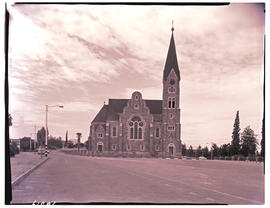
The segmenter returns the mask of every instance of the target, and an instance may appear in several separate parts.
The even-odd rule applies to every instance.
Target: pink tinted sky
[[[162,74],[171,35],[171,22],[173,18],[175,30],[174,34],[181,76],[181,108],[182,140],[184,144],[198,146],[215,141],[218,145],[230,142],[236,110],[240,110],[240,125],[242,130],[249,124],[258,136],[259,143],[261,135],[263,96],[262,95],[263,63],[264,7],[260,4],[234,4],[227,6],[118,6],[68,5],[15,5],[9,7],[10,16],[9,47],[9,75],[10,99],[9,110],[13,118],[13,125],[10,129],[12,138],[27,136],[34,132],[34,124],[39,128],[45,125],[45,105],[64,105],[63,109],[49,108],[49,133],[64,138],[67,129],[71,140],[76,137],[76,132],[82,132],[82,141],[87,140],[90,123],[105,101],[107,103],[109,98],[129,98],[134,90],[141,91],[144,99],[162,99]]]

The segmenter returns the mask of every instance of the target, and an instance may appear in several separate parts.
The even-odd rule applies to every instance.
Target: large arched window
[[[128,126],[129,124],[129,138],[132,139],[143,139],[143,128],[144,124],[141,119],[140,117],[136,116],[135,116],[129,121]]]

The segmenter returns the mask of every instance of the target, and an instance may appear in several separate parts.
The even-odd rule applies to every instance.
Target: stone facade
[[[104,105],[91,123],[89,139],[89,149],[92,156],[111,156],[134,157],[166,157],[181,158],[181,135],[180,112],[179,102],[180,100],[180,77],[172,28],[172,32],[169,49],[163,73],[163,100],[145,100],[140,92],[134,92],[130,99],[109,99],[108,105]]]

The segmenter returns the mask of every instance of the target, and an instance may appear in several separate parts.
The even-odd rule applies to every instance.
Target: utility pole
[[[36,131],[36,125],[34,125],[34,150],[36,150],[37,134]]]
[[[78,141],[78,152],[80,152],[80,138],[82,134],[79,132],[77,133]]]

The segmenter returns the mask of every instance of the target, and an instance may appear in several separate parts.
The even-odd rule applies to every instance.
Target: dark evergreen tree
[[[187,156],[189,157],[193,157],[194,153],[193,148],[190,144],[188,151],[187,149]]]
[[[182,144],[182,156],[187,156],[187,149],[185,144]]]
[[[232,148],[231,151],[232,149],[232,154],[234,155],[239,154],[240,150],[240,124],[239,115],[239,111],[237,111],[236,117],[235,119],[234,126],[232,134],[232,139],[231,144]]]
[[[199,145],[196,151],[196,157],[198,157],[202,156],[202,150],[201,145]]]
[[[8,120],[9,126],[12,126],[12,118],[11,114],[8,114]]]
[[[263,157],[265,157],[265,133],[264,129],[265,125],[264,120],[263,118],[262,132],[262,137],[260,145],[261,145],[261,154],[259,154]]]
[[[30,149],[30,144],[31,138],[29,137],[24,137],[20,139],[20,148],[22,152],[29,151]]]
[[[219,149],[220,149],[220,156],[224,156],[222,157],[227,156],[231,155],[230,154],[230,144],[228,143],[229,144],[225,144],[221,145]]]
[[[67,146],[68,140],[68,131],[66,131],[66,135],[65,146]]]
[[[78,151],[80,151],[81,144],[80,146],[81,143],[80,140],[82,134],[79,132],[77,134],[76,132],[78,139],[77,145],[78,144],[80,144],[76,146],[78,146]]]
[[[241,137],[241,153],[245,156],[254,156],[256,151],[256,146],[257,142],[256,137],[253,130],[249,127],[251,126],[247,126],[244,130]]]
[[[207,146],[203,148],[202,151],[202,156],[206,157],[207,159],[209,156],[209,151]]]
[[[44,145],[45,143],[46,131],[44,127],[42,127],[39,131],[38,129],[37,136],[38,145]]]
[[[212,146],[212,152],[213,156],[212,154],[213,157],[219,156],[219,148],[216,143],[213,143]]]

